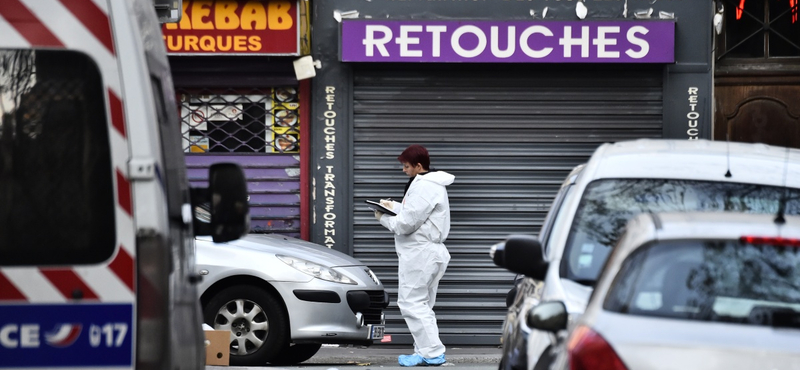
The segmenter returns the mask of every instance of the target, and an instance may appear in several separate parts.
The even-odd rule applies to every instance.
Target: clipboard
[[[378,211],[391,216],[396,216],[397,214],[393,211],[387,208],[380,204],[380,202],[376,202],[371,200],[365,200],[365,201],[373,211]]]

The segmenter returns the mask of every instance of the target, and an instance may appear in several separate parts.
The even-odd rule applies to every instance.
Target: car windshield
[[[603,306],[608,311],[636,315],[769,326],[800,327],[800,248],[759,244],[748,244],[735,240],[681,240],[656,243],[640,248],[625,260],[610,289]]]
[[[613,246],[629,219],[638,214],[646,212],[728,211],[752,213],[777,213],[782,198],[786,197],[785,214],[800,214],[800,190],[760,185],[672,179],[602,179],[590,183],[585,190],[572,224],[561,267],[561,276],[588,285],[594,284]]]

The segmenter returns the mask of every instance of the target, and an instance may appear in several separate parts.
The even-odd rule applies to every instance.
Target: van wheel
[[[306,361],[315,355],[321,347],[321,344],[317,343],[306,343],[302,344],[296,344],[292,345],[283,351],[272,361],[270,361],[271,364],[284,366],[293,365]]]
[[[288,317],[284,311],[281,301],[268,292],[260,288],[246,285],[240,285],[224,289],[214,296],[203,309],[204,315],[204,321],[216,330],[226,330],[231,332],[230,339],[230,364],[236,366],[262,366],[274,359],[289,345]]]

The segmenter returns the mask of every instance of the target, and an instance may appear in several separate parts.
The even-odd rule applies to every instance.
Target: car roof
[[[601,178],[642,178],[703,180],[724,182],[751,183],[778,186],[800,184],[800,150],[762,144],[702,140],[648,139],[602,144],[595,152],[581,173],[582,181],[587,182]],[[731,176],[725,176],[729,169]]]
[[[639,247],[652,241],[699,239],[706,239],[727,240],[738,239],[743,236],[772,237],[779,237],[795,239],[800,239],[800,216],[788,215],[784,217],[785,223],[775,223],[776,214],[755,214],[732,212],[676,212],[670,213],[640,214],[631,219],[626,226],[626,235],[620,238],[620,243],[615,249],[614,254],[628,255]]]

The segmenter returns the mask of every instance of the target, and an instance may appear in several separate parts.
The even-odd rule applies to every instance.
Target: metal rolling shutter
[[[443,341],[449,345],[472,344],[498,345],[506,312],[505,295],[511,287],[514,274],[494,266],[488,254],[491,245],[514,233],[536,234],[562,180],[575,165],[585,162],[599,143],[646,137],[662,137],[662,66],[600,66],[575,65],[559,66],[525,65],[424,65],[406,66],[387,64],[357,66],[354,76],[353,202],[358,209],[364,200],[385,197],[401,198],[407,180],[396,158],[408,144],[417,143],[426,146],[431,154],[433,167],[456,175],[455,183],[448,187],[451,205],[451,233],[446,243],[453,258],[440,286],[435,309]],[[390,291],[392,303],[387,311],[387,334],[393,335],[393,343],[411,343],[410,335],[396,305],[397,263],[392,236],[368,213],[356,211],[354,215],[354,256],[373,268]]]
[[[246,177],[249,199],[251,233],[273,233],[300,238],[300,202],[299,159],[298,155],[284,154],[266,155],[262,154],[236,155],[209,155],[187,154],[185,158],[187,167],[187,174],[191,187],[208,187],[208,171],[211,165],[215,163],[226,162],[235,163],[241,166]]]

